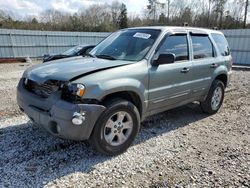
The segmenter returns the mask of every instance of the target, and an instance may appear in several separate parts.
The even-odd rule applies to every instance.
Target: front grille
[[[43,98],[48,98],[53,92],[58,91],[59,87],[59,82],[57,81],[46,81],[45,83],[41,84],[36,83],[35,81],[29,80],[27,81],[25,82],[27,83],[24,83],[26,89],[31,92]]]

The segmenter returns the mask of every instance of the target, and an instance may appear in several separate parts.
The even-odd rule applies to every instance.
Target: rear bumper
[[[59,137],[67,139],[76,140],[85,140],[89,138],[96,122],[101,113],[105,110],[105,107],[101,105],[91,104],[74,104],[64,101],[60,99],[60,93],[51,94],[49,98],[44,99],[28,91],[23,87],[23,84],[20,80],[17,90],[17,102],[19,106],[30,119],[53,135]],[[81,125],[74,125],[72,122],[72,116],[76,112],[83,114],[85,119]]]

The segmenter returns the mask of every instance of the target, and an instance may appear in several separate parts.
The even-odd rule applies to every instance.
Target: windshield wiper
[[[96,55],[97,58],[107,59],[111,60],[115,60],[117,59],[109,55],[103,54],[99,54],[101,55]]]
[[[93,58],[96,58],[96,56],[92,54],[88,53],[85,55]]]

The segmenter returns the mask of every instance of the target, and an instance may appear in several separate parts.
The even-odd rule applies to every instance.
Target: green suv
[[[217,112],[221,106],[223,101],[225,88],[228,84],[231,71],[232,61],[228,44],[223,34],[219,31],[196,28],[182,27],[140,27],[121,30],[112,34],[95,47],[90,53],[88,57],[74,57],[37,65],[30,68],[25,71],[19,83],[17,90],[17,99],[20,109],[26,113],[33,122],[41,126],[53,135],[63,138],[77,140],[87,140],[99,152],[109,155],[116,155],[125,151],[132,143],[140,129],[140,124],[146,117],[195,101],[199,101],[204,112],[212,114]]]

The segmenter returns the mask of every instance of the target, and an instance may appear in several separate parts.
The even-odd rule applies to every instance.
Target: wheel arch
[[[102,104],[106,102],[107,101],[112,100],[116,98],[118,98],[130,101],[132,103],[136,106],[139,112],[141,117],[142,117],[143,111],[143,102],[139,94],[138,94],[134,91],[129,90],[127,91],[117,91],[112,93],[106,94],[106,95],[102,97],[101,102]]]
[[[227,87],[228,83],[228,76],[224,73],[220,73],[222,74],[217,75],[214,80],[218,80],[222,81],[225,87]]]

